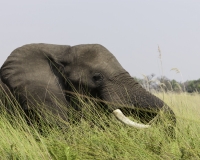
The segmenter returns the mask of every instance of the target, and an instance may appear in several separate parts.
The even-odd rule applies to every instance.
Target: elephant
[[[67,122],[68,117],[59,104],[61,104],[67,109],[69,108],[70,100],[70,92],[74,92],[73,87],[82,95],[88,95],[100,99],[107,107],[108,111],[116,116],[116,118],[125,124],[131,126],[138,128],[147,128],[151,127],[151,120],[155,119],[162,111],[169,119],[169,125],[176,126],[176,117],[172,109],[160,99],[151,93],[145,90],[121,65],[112,53],[102,45],[98,44],[82,44],[73,46],[67,45],[62,45],[38,43],[27,44],[14,50],[3,64],[0,70],[1,84],[7,86],[11,92],[17,99],[23,110],[27,113],[40,104],[38,110],[42,112],[49,111],[56,117],[58,117]],[[142,113],[141,122],[135,122],[125,115],[130,111],[136,114]],[[76,105],[77,110],[81,109]],[[145,116],[142,114],[147,113]]]

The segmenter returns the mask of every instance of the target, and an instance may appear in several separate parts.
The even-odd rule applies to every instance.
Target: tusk
[[[149,128],[150,126],[151,125],[140,124],[132,121],[122,113],[120,109],[117,109],[113,111],[113,113],[122,123],[123,121],[123,123],[136,128],[141,128],[139,129],[144,128]]]

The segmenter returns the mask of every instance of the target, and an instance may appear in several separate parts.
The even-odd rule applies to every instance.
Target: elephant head
[[[171,117],[172,123],[177,123],[173,112],[164,102],[141,87],[135,79],[131,77],[129,73],[122,67],[113,54],[109,52],[106,48],[98,44],[91,44],[71,46],[64,45],[42,44],[29,44],[16,49],[11,54],[1,68],[1,78],[4,84],[6,84],[14,95],[17,95],[22,108],[26,111],[31,110],[38,103],[42,104],[47,109],[51,111],[55,115],[60,117],[65,120],[67,119],[67,115],[63,112],[61,107],[59,107],[58,102],[68,107],[69,100],[66,96],[65,90],[69,90],[70,86],[72,86],[81,92],[80,85],[88,91],[92,95],[108,103],[109,109],[119,120],[128,125],[140,128],[147,128],[151,125],[137,123],[132,121],[125,116],[122,112],[138,109],[139,113],[141,111],[148,112],[148,116],[141,117],[146,121],[150,121],[152,119],[162,110]]]

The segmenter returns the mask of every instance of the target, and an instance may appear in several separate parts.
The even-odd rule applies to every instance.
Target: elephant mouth
[[[138,123],[131,120],[123,114],[123,112],[119,109],[115,109],[113,112],[113,113],[118,120],[127,125],[132,127],[142,129],[146,128],[150,128],[151,126],[152,125]]]
[[[151,125],[139,123],[135,122],[131,120],[126,116],[125,116],[123,112],[125,112],[124,110],[120,108],[116,109],[113,111],[112,112],[117,119],[123,123],[129,126],[140,129],[149,128],[151,127]],[[113,105],[113,103],[112,103],[98,99],[89,97],[91,99],[96,100],[103,103],[104,104],[109,104]],[[70,91],[65,91],[65,92],[75,95],[76,95],[78,94]],[[88,98],[88,96],[82,95],[80,96],[87,98]],[[123,109],[124,105],[121,105],[121,106]],[[129,106],[128,108],[130,109]],[[79,93],[78,95],[80,95]]]

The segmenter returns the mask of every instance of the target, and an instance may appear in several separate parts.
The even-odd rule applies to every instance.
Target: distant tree
[[[171,79],[171,83],[170,81],[172,88],[172,90],[175,92],[180,92],[184,91],[183,88],[184,88],[182,84],[173,79],[172,81]]]
[[[196,80],[187,81],[183,84],[185,84],[186,91],[190,93],[195,92],[200,92],[200,79]]]
[[[170,81],[167,77],[163,76],[162,77],[158,77],[157,80],[159,81],[160,91],[165,91],[165,92],[173,90],[172,89],[172,87]]]
[[[137,78],[135,77],[136,80],[140,83],[142,87],[151,92],[157,91],[161,90],[159,88],[159,83],[157,79],[158,78],[156,78],[154,73],[151,74],[146,76],[147,75],[143,75],[144,78],[143,79]]]
[[[173,79],[174,80],[171,80],[164,76],[158,77],[156,79],[155,74],[151,74],[149,75],[143,75],[144,78],[143,79],[134,77],[142,86],[142,87],[151,92],[157,91],[158,92],[166,92],[170,91],[178,93],[181,92],[185,92],[185,91],[190,93],[195,92],[200,92],[200,79],[196,80],[187,81],[183,83],[177,81]]]

